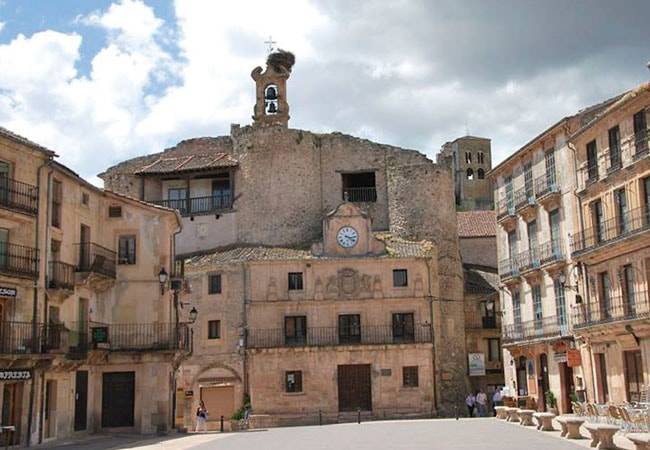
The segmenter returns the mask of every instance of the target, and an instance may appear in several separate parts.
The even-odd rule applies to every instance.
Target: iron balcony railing
[[[75,265],[70,264],[59,261],[50,261],[48,265],[49,272],[48,281],[48,287],[52,289],[63,289],[70,290],[74,289],[75,281]]]
[[[6,321],[0,323],[0,354],[34,354],[43,352],[43,345],[44,328],[43,324],[36,324],[29,322]]]
[[[37,214],[38,210],[38,188],[29,184],[17,181],[8,177],[0,175],[0,207],[4,207],[9,209],[16,210],[33,215]]]
[[[465,324],[466,328],[471,329],[499,329],[501,325],[501,320],[497,317],[498,311],[496,312],[494,316],[488,316],[481,313],[477,311],[465,311]]]
[[[514,200],[514,196],[509,197],[507,196],[498,200],[497,205],[497,220],[507,216],[511,216],[515,214]]]
[[[623,239],[627,237],[644,231],[650,228],[650,210],[648,205],[630,210],[621,216],[605,220],[595,226],[586,229],[582,232],[576,233],[572,238],[571,250],[573,255],[577,255],[612,242],[618,239]]]
[[[351,202],[377,202],[377,196],[376,187],[372,187],[348,187],[343,189],[343,200]]]
[[[519,276],[523,272],[540,268],[545,265],[564,260],[565,256],[561,240],[552,240],[544,243],[533,248],[518,253],[510,258],[502,259],[499,263],[499,274],[502,279]]]
[[[641,132],[634,134],[634,143],[635,149],[634,158],[638,158],[648,154],[649,146],[649,135],[648,131],[641,131]]]
[[[76,244],[78,247],[79,261],[76,268],[77,272],[90,272],[103,275],[109,278],[116,278],[116,253],[113,251],[94,243],[86,242]]]
[[[231,209],[233,204],[233,197],[231,191],[221,191],[209,196],[193,197],[186,199],[171,199],[155,201],[150,202],[165,207],[178,210],[182,216],[186,216],[208,214],[217,211]]]
[[[503,325],[503,343],[509,343],[551,338],[568,335],[569,333],[568,321],[566,317],[550,316],[528,321],[512,324]]]
[[[527,206],[531,205],[535,203],[535,198],[533,185],[520,188],[514,191],[514,196],[515,210],[518,210]]]
[[[498,265],[498,271],[501,279],[503,279],[512,277],[519,276],[519,266],[518,262],[517,255],[516,255],[511,258],[502,259]]]
[[[188,351],[190,347],[190,333],[189,328],[186,324],[164,323],[132,323],[112,324],[90,323],[91,344],[93,349],[100,349],[112,351],[172,351],[181,350]]]
[[[650,304],[646,290],[639,290],[631,293],[609,293],[607,299],[600,299],[600,301],[596,301],[574,306],[572,315],[573,325],[576,329],[592,326],[620,321],[642,319],[650,319]]]
[[[31,278],[38,278],[39,253],[37,249],[19,245],[11,244],[7,242],[0,242],[0,272],[7,275]]]
[[[541,176],[540,176],[535,179],[535,194],[537,199],[551,193],[559,193],[559,187],[557,183],[555,173],[553,172],[548,172]]]
[[[541,265],[543,265],[555,262],[565,260],[565,255],[562,241],[558,239],[554,239],[546,242],[538,246],[538,255]]]
[[[585,169],[586,173],[586,184],[588,185],[598,181],[599,177],[599,169],[597,161],[592,163],[587,165]]]
[[[609,148],[607,152],[608,156],[608,163],[607,172],[608,174],[620,169],[622,166],[622,157],[620,145],[614,145]]]
[[[247,332],[247,347],[252,349],[267,348],[314,346],[369,345],[420,343],[426,343],[431,342],[430,326],[426,324],[417,324],[411,329],[395,329],[391,326],[367,326],[353,327],[345,330],[335,327],[320,327],[308,328],[303,336],[285,336],[285,329],[252,329]]]

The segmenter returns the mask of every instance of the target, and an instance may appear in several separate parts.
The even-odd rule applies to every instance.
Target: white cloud
[[[6,22],[4,22],[0,21],[0,31],[1,33],[4,28],[6,24]]]

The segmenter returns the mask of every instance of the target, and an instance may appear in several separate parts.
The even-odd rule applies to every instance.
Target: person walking
[[[478,416],[481,417],[486,417],[487,405],[487,395],[480,389],[475,398],[475,401],[477,406],[478,412]]]
[[[476,397],[475,396],[471,391],[467,396],[465,400],[466,405],[468,410],[468,417],[473,417],[474,410],[476,401]]]
[[[196,412],[197,420],[195,432],[203,431],[207,431],[206,424],[208,415],[208,411],[205,406],[204,402],[201,400]]]
[[[496,411],[495,407],[498,406],[502,406],[503,404],[503,394],[500,387],[497,387],[497,388],[494,393],[492,399],[492,405],[493,413],[496,417]]]

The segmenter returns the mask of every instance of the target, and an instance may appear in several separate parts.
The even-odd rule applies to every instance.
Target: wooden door
[[[202,387],[200,391],[200,398],[203,400],[208,411],[208,420],[215,421],[219,421],[222,415],[226,421],[235,413],[235,399],[234,386],[220,386],[218,387]]]
[[[134,427],[134,412],[135,376],[135,372],[105,372],[102,377],[102,415],[101,422],[103,428],[128,427]]]
[[[546,393],[549,389],[548,359],[546,354],[542,353],[539,357],[540,371],[538,381],[538,403],[542,411],[546,411],[547,409],[546,399],[545,397]]]
[[[359,409],[363,411],[372,411],[371,372],[371,365],[340,365],[338,368],[338,389],[339,411],[355,411]]]
[[[605,353],[595,353],[594,356],[597,379],[596,380],[596,388],[598,395],[598,399],[600,403],[609,403],[610,399],[608,389],[607,370],[605,357]]]
[[[88,371],[76,371],[75,388],[75,399],[74,422],[74,430],[77,431],[85,430],[87,426],[87,416],[88,382]]]
[[[14,426],[15,430],[12,435],[9,444],[14,445],[18,444],[20,440],[21,430],[21,407],[22,399],[23,383],[10,383],[4,385],[3,390],[2,415],[1,417],[3,425]]]
[[[640,349],[633,351],[624,351],[624,358],[625,381],[626,389],[626,397],[628,402],[636,402],[640,401],[640,394],[644,383],[643,378],[642,358]]]
[[[56,436],[57,402],[57,384],[56,380],[47,380],[45,388],[45,397],[44,420],[44,426],[43,424],[45,438],[52,438]]]

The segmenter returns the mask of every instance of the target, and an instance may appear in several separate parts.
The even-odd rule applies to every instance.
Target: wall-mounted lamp
[[[198,316],[198,312],[196,308],[194,307],[190,310],[189,315],[189,322],[192,324],[196,322]]]
[[[161,267],[160,271],[158,275],[159,277],[159,281],[161,290],[161,294],[164,294],[165,285],[167,281],[168,277],[168,275],[164,267]]]
[[[558,279],[563,289],[568,289],[573,290],[577,292],[578,290],[578,286],[576,285],[567,285],[566,283],[567,279],[565,273],[563,272],[559,275]]]

